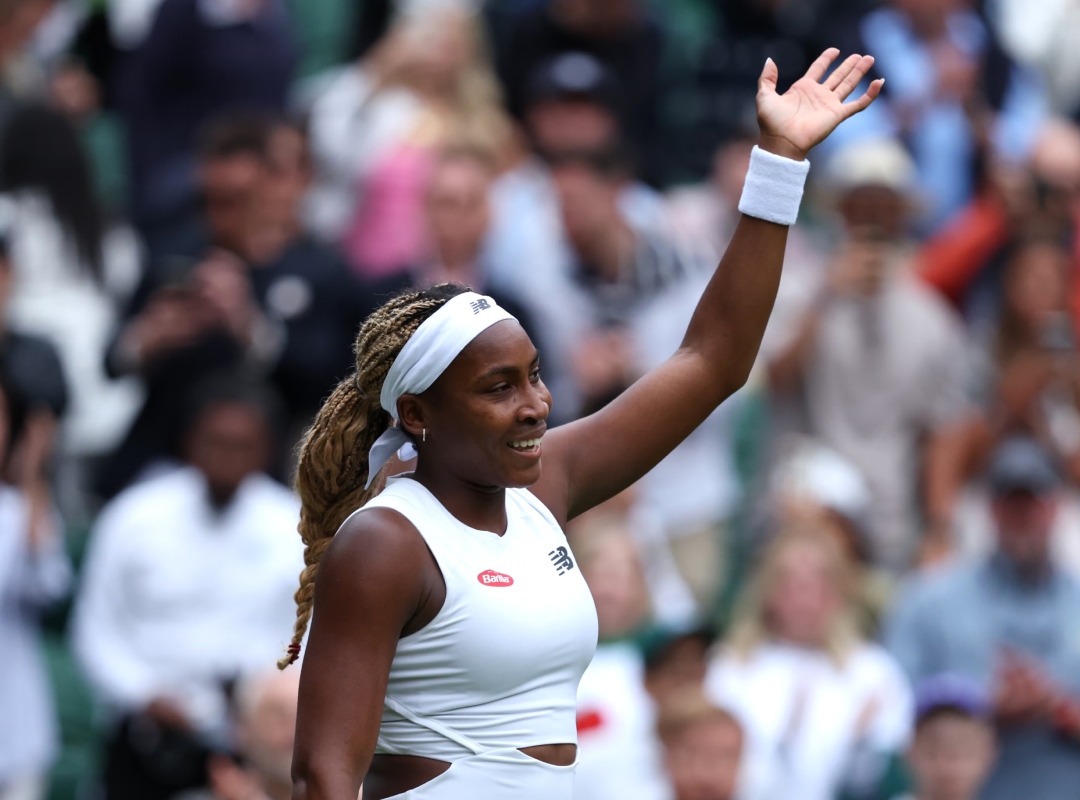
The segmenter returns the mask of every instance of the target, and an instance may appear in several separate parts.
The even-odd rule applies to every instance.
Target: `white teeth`
[[[509,445],[512,447],[522,449],[528,449],[540,445],[542,441],[542,437],[536,439],[520,441],[521,442],[514,442]]]

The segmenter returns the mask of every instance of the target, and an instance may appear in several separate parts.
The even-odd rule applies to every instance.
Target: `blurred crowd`
[[[291,476],[296,444],[323,399],[353,368],[352,338],[369,312],[400,290],[454,281],[491,295],[519,318],[538,345],[557,423],[594,412],[677,349],[692,309],[736,225],[739,194],[755,136],[755,81],[767,56],[778,64],[782,92],[826,46],[874,54],[883,96],[811,154],[811,184],[789,241],[781,288],[752,379],[637,486],[573,523],[569,539],[600,613],[600,646],[579,690],[579,800],[1076,800],[1080,792],[1080,6],[1065,0],[0,0],[0,640],[0,800],[287,800],[298,670],[272,670],[290,636],[302,554]]]

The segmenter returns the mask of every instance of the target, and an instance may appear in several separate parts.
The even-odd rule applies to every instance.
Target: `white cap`
[[[916,190],[916,167],[914,161],[900,142],[890,138],[878,138],[854,142],[840,150],[828,161],[825,170],[825,180],[828,187],[834,191],[843,193],[860,187],[871,186],[880,186],[904,195],[911,195]]]
[[[871,496],[869,486],[862,472],[848,460],[829,448],[811,439],[798,438],[792,445],[773,478],[774,497],[804,497],[847,518],[861,530],[865,531],[871,507]]]

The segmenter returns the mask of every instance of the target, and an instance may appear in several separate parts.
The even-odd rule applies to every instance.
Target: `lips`
[[[507,443],[507,446],[516,452],[523,454],[530,455],[538,453],[540,449],[543,437],[546,431],[546,428]]]

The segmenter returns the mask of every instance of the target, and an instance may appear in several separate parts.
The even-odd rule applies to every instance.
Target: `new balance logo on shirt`
[[[549,552],[549,556],[559,575],[563,574],[574,568],[574,564],[570,556],[566,547],[561,546]]]

